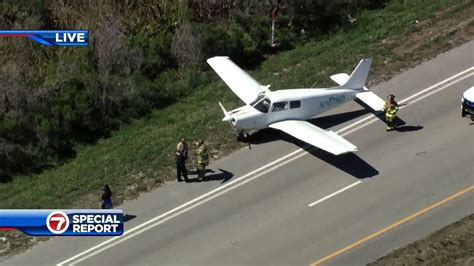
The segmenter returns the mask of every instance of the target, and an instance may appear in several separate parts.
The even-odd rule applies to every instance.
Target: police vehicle
[[[461,103],[461,113],[462,117],[468,116],[469,117],[474,121],[474,86],[466,90],[462,96]]]

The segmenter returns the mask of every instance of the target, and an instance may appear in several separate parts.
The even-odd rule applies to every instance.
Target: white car
[[[474,122],[474,86],[464,92],[461,101],[461,113],[462,117],[469,116]]]

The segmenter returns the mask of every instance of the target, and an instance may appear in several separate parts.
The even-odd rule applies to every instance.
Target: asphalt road
[[[306,265],[318,262],[336,265],[358,265],[370,262],[398,247],[405,245],[463,217],[474,212],[474,164],[473,124],[467,119],[460,116],[460,97],[463,91],[474,84],[474,40],[373,88],[378,95],[396,94],[398,101],[406,103],[399,113],[406,124],[398,131],[386,133],[383,122],[375,118],[356,103],[351,103],[334,110],[326,117],[313,120],[318,125],[338,132],[359,148],[359,152],[336,157],[316,149],[307,149],[304,144],[273,131],[267,131],[253,138],[252,150],[244,148],[211,165],[210,181],[186,183],[171,182],[156,190],[121,206],[133,219],[127,222],[125,236],[114,238],[78,238],[58,237],[1,263],[7,265],[75,263],[82,265],[114,265],[118,264],[153,265]]]

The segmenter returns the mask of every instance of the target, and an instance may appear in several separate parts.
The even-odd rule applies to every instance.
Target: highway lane
[[[465,119],[461,119],[459,113],[459,95],[465,87],[474,82],[473,76],[427,98],[425,102],[408,107],[400,112],[407,122],[406,132],[385,133],[381,125],[375,123],[350,135],[349,139],[360,146],[358,154],[335,160],[356,167],[353,173],[349,168],[345,171],[322,162],[319,157],[325,156],[318,152],[305,156],[254,181],[250,184],[236,189],[219,199],[193,209],[169,222],[161,225],[86,260],[82,264],[128,264],[151,265],[158,263],[165,265],[174,264],[199,264],[212,265],[235,264],[267,264],[298,265],[307,264],[343,246],[372,233],[381,228],[458,191],[473,184],[472,167],[473,146],[466,146],[465,140],[472,136],[472,130]],[[362,184],[312,208],[307,207],[308,203],[357,180],[354,175],[362,178]],[[474,205],[469,203],[467,208],[462,208],[454,218],[472,213]],[[426,220],[423,227],[435,230],[441,225]],[[372,251],[367,259],[375,259],[385,253]],[[430,105],[436,106],[439,115],[433,116]],[[360,256],[354,253],[355,259]],[[365,263],[370,261],[354,261]]]
[[[410,164],[411,160],[401,160],[396,164],[386,163],[384,149],[393,147],[384,145],[397,142],[387,140],[382,123],[375,123],[346,137],[360,148],[360,152],[349,158],[336,159],[320,154],[304,156],[255,180],[191,210],[84,261],[83,264],[116,262],[141,264],[172,263],[254,263],[300,263],[307,264],[333,251],[353,239],[345,234],[364,233],[363,228],[353,227],[353,221],[364,221],[364,213],[373,208],[374,202],[384,203],[382,196],[387,196],[388,205],[398,195],[410,203],[404,212],[415,211],[417,205],[411,201],[427,204],[440,195],[412,195],[404,189],[403,182],[383,186],[385,180],[395,180],[396,169]],[[473,63],[465,53],[472,50],[472,43],[442,56],[375,88],[382,96],[394,91],[386,89],[397,87],[396,93],[399,98],[406,97],[463,69]],[[214,188],[223,186],[218,182],[185,184],[170,183],[156,191],[124,205],[125,210],[138,216],[127,224],[130,228]],[[214,164],[213,169],[221,168],[233,173],[236,178],[295,149],[293,144],[280,141],[255,146],[251,151],[244,149]],[[66,239],[62,238],[42,244],[21,256],[14,257],[6,263],[57,263],[99,243],[101,239]],[[426,123],[439,123],[439,118],[433,115],[426,103],[434,100],[435,107],[446,106],[455,116],[459,110],[459,91],[462,86],[446,89],[452,94],[451,100],[446,102],[447,96],[440,97],[436,94],[401,112],[402,116],[410,110],[407,122],[416,124],[418,116],[426,115],[418,119],[424,128],[418,131],[399,133],[401,139],[427,134],[422,140],[432,144],[438,137],[426,129]],[[358,180],[354,176],[362,178],[363,183],[325,202],[310,209],[307,204]],[[390,218],[397,218],[403,211],[396,217],[381,211],[382,219],[367,224],[365,230],[369,231],[390,222]],[[456,188],[456,184],[440,182],[434,191],[445,192],[446,188]],[[359,191],[371,187],[365,184],[380,184],[379,198],[368,193],[378,194],[373,191]],[[333,112],[347,112],[361,109],[355,104],[341,107]],[[355,192],[364,204],[359,204],[354,200],[341,200]],[[419,139],[408,139],[409,151],[414,153],[414,145]],[[356,121],[352,120],[333,127],[337,129]],[[430,176],[425,175],[420,178],[419,186]],[[434,162],[423,162],[421,167]],[[441,150],[451,150],[442,145]],[[460,183],[472,181],[460,179]],[[449,159],[453,154],[445,154]],[[320,241],[326,237],[329,241]],[[403,158],[399,153],[392,153]],[[404,190],[405,194],[396,193]]]
[[[474,202],[473,191],[474,187],[470,187],[469,191],[463,190],[454,194],[455,198],[451,200],[451,196],[442,200],[448,199],[454,203],[448,202],[431,209],[434,205],[429,206],[429,211],[425,212],[426,208],[419,211],[393,223],[386,227],[349,245],[330,254],[323,258],[319,258],[313,265],[323,264],[332,265],[364,265],[368,262],[373,261],[382,256],[379,254],[386,254],[390,252],[395,248],[402,247],[410,243],[415,239],[420,239],[428,235],[437,229],[449,224],[451,224],[465,217],[466,210],[473,212],[473,200]],[[411,219],[414,214],[415,218]],[[416,222],[411,221],[416,220]]]

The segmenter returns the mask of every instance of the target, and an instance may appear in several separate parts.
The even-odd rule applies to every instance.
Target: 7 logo
[[[68,228],[70,222],[68,216],[64,212],[60,211],[52,211],[48,216],[46,220],[46,225],[49,231],[54,234],[61,234],[65,232]]]

